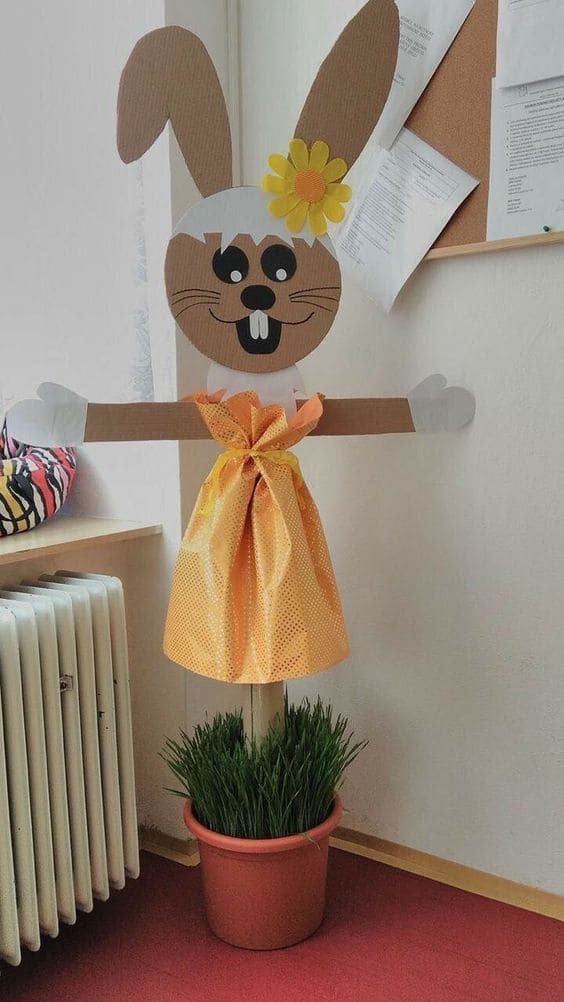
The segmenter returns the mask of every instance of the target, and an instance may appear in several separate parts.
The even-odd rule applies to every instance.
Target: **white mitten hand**
[[[74,392],[54,383],[42,383],[37,390],[38,399],[23,400],[15,404],[7,413],[7,430],[10,437],[21,443],[47,447],[76,446],[83,443],[85,430],[88,401]]]
[[[416,386],[407,396],[415,429],[419,432],[453,431],[463,427],[473,419],[475,412],[475,400],[473,394],[464,388],[453,386],[447,386],[447,379],[442,375],[436,374],[428,377]]]

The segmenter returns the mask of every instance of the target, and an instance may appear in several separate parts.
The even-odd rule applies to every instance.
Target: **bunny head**
[[[394,76],[399,38],[399,19],[394,0],[370,0],[349,23],[320,68],[296,127],[288,158],[275,154],[268,160],[274,174],[263,179],[262,187],[232,187],[232,159],[230,129],[224,98],[214,66],[201,40],[181,27],[165,27],[149,33],[137,43],[122,73],[118,102],[118,150],[123,161],[130,162],[144,154],[170,120],[187,165],[203,199],[188,210],[176,226],[166,255],[165,278],[170,309],[186,337],[208,358],[232,369],[259,374],[285,369],[312,352],[330,331],[342,293],[340,270],[325,220],[340,221],[345,213],[342,203],[350,198],[350,189],[340,182],[366,144],[384,106]]]

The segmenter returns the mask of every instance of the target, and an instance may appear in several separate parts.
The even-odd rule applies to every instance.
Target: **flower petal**
[[[327,187],[328,196],[329,195],[340,202],[349,202],[352,196],[352,190],[350,186],[345,184],[329,183]]]
[[[327,226],[321,203],[314,205],[310,206],[308,214],[308,222],[312,233],[316,236],[321,236],[327,233]]]
[[[328,183],[335,182],[341,179],[348,172],[348,167],[345,161],[340,158],[335,158],[329,162],[322,172],[325,180]]]
[[[292,139],[289,145],[291,159],[297,170],[307,170],[309,166],[309,156],[308,149],[304,141],[300,139]]]
[[[295,233],[299,232],[303,229],[307,216],[309,207],[309,203],[301,199],[288,215],[286,220],[286,224],[290,232]]]
[[[288,215],[301,201],[300,196],[294,193],[290,193],[277,198],[270,202],[268,208],[272,216],[281,217]]]
[[[325,167],[329,159],[329,145],[323,141],[319,140],[313,143],[309,157],[309,169],[317,171],[321,173]]]
[[[336,223],[341,222],[345,216],[345,209],[340,203],[330,196],[328,196],[323,203],[323,211],[329,220]]]
[[[291,181],[283,178],[270,175],[266,175],[262,178],[261,187],[265,192],[278,194],[289,193],[291,189]]]
[[[287,179],[293,179],[296,174],[296,170],[286,157],[280,154],[270,154],[268,160],[269,166],[281,177]]]

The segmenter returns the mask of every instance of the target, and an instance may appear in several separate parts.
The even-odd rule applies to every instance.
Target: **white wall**
[[[2,16],[3,46],[0,67],[3,136],[1,200],[0,337],[1,348],[0,395],[7,403],[33,393],[38,383],[49,378],[64,383],[93,400],[125,400],[138,398],[140,356],[134,316],[140,305],[147,310],[151,337],[152,375],[157,399],[176,398],[175,335],[164,292],[163,261],[172,224],[168,144],[165,139],[153,149],[141,168],[122,165],[115,147],[115,110],[119,73],[138,36],[164,23],[164,0],[146,0],[130,5],[117,0],[87,5],[63,0],[52,6],[9,4]],[[181,530],[178,446],[174,443],[89,446],[81,451],[77,485],[66,510],[163,523],[163,540],[80,552],[74,565],[123,575],[128,597],[140,820],[182,833],[177,803],[161,791],[168,777],[157,755],[166,733],[174,734],[184,722],[185,673],[171,664],[161,654],[161,638],[171,572]],[[136,278],[136,225],[142,183],[148,282],[143,288]],[[29,569],[17,567],[12,580]]]
[[[425,264],[406,288],[388,319],[348,282],[333,334],[301,367],[309,390],[340,396],[399,395],[435,370],[476,391],[478,413],[472,427],[452,436],[314,440],[300,447],[303,469],[321,511],[346,611],[353,654],[348,663],[291,688],[292,695],[319,692],[350,717],[356,733],[371,740],[345,786],[349,825],[490,872],[557,892],[564,891],[562,838],[564,591],[562,498],[564,487],[561,432],[564,416],[561,382],[563,331],[562,285],[564,246]],[[247,0],[241,4],[242,144],[245,183],[256,183],[265,171],[268,153],[285,150],[316,67],[349,17],[362,5],[358,0],[342,0],[329,6],[320,0],[287,0],[284,5]]]

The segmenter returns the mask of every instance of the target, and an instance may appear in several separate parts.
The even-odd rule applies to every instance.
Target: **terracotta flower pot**
[[[235,838],[216,833],[204,827],[193,816],[191,801],[186,802],[184,816],[187,827],[198,838],[208,922],[213,932],[221,939],[235,946],[256,950],[278,949],[298,943],[313,934],[322,922],[324,912],[329,835],[339,823],[343,812],[341,801],[336,797],[332,813],[324,822],[304,835],[258,840]]]

